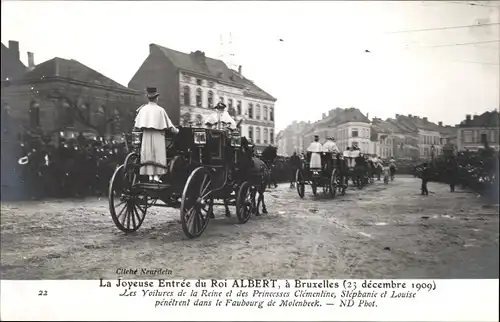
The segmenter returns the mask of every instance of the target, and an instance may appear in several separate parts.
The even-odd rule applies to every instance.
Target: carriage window
[[[260,144],[261,140],[261,131],[259,127],[257,127],[256,130],[256,136],[255,140],[256,144]]]
[[[188,86],[184,86],[183,91],[183,99],[184,105],[189,106],[190,104],[190,87]]]
[[[209,91],[207,97],[207,104],[208,108],[212,108],[213,106],[213,92],[211,91]]]
[[[259,120],[260,120],[261,109],[260,105],[257,104],[256,107],[256,119]]]
[[[202,91],[199,87],[197,90],[196,97],[196,105],[197,107],[201,107],[202,105]]]
[[[237,111],[238,115],[241,115],[242,113],[242,103],[241,101],[237,101]]]
[[[248,104],[248,117],[251,119],[253,119],[253,104],[249,103],[251,104]]]
[[[210,154],[212,158],[222,158],[222,137],[220,133],[211,133],[210,138],[211,136],[210,145]]]
[[[263,120],[267,120],[268,118],[268,108],[269,107],[265,106],[263,108]]]

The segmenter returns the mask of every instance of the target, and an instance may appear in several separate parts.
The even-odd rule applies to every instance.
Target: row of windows
[[[421,135],[419,139],[419,143],[422,144],[435,145],[439,145],[440,143],[440,137],[437,136]]]
[[[271,129],[264,128],[262,132],[263,134],[263,138],[261,135],[261,128],[257,127],[249,126],[248,129],[248,138],[253,142],[255,142],[255,144],[274,144],[274,131],[275,130]],[[254,135],[254,129],[255,131],[255,138]]]
[[[462,132],[462,139],[464,143],[479,143],[483,144],[487,141],[490,143],[498,143],[500,140],[498,131],[493,130],[488,133],[481,133],[479,136],[479,131],[475,131],[475,136],[473,130],[466,130]]]
[[[254,107],[252,103],[248,103],[248,108],[245,114],[249,119],[253,119],[260,120],[260,119],[265,120],[274,121],[274,111],[273,107],[263,106],[262,111],[260,105],[258,104]],[[203,104],[203,92],[201,88],[197,88],[196,91],[195,102],[197,107],[204,107],[213,108],[214,104],[214,95],[213,91],[209,90],[207,94],[206,105]],[[181,95],[181,102],[186,106],[191,106],[191,88],[188,86],[184,86]],[[239,99],[236,103],[236,111],[237,115],[243,115],[242,107],[242,103]],[[234,102],[232,98],[227,98],[227,105],[229,110],[234,109]],[[226,101],[224,97],[220,97],[220,102],[226,104]]]
[[[63,103],[61,109],[63,112],[61,116],[66,126],[74,126],[76,122],[76,119],[80,116],[84,118],[90,122],[92,117],[98,120],[99,123],[104,122],[107,116],[106,111],[104,106],[99,106],[96,111],[95,115],[91,115],[91,109],[87,104],[82,104],[79,110],[81,115],[77,115],[77,112],[74,107],[71,106],[67,103]],[[39,103],[33,101],[30,105],[29,114],[29,119],[30,127],[35,128],[40,126],[41,120],[41,116]],[[112,131],[119,131],[120,115],[116,108],[113,112],[113,117],[116,122],[109,122]]]

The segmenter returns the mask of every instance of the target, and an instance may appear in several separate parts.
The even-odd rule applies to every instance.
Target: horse
[[[268,214],[264,196],[265,191],[269,184],[271,180],[271,171],[265,162],[254,156],[255,154],[253,146],[250,146],[249,141],[244,137],[242,137],[241,147],[243,154],[242,163],[243,169],[247,169],[245,175],[252,183],[256,187],[256,191],[255,191],[258,195],[256,207],[256,216],[260,216],[259,207],[262,203],[262,214]]]

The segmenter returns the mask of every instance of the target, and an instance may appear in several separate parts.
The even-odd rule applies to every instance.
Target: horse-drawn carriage
[[[323,192],[330,195],[334,199],[338,190],[341,194],[345,194],[345,187],[342,181],[341,170],[343,160],[341,156],[330,153],[323,152],[325,153],[321,153],[321,159],[322,167],[317,169],[310,169],[310,163],[311,153],[307,153],[306,158],[303,159],[300,167],[296,172],[296,186],[297,192],[300,198],[304,198],[305,192],[305,185],[307,184],[311,186],[313,195],[316,195],[318,187],[323,188]]]
[[[247,159],[245,152],[241,145],[241,137],[238,132],[230,132],[225,130],[198,128],[187,128],[179,127],[179,132],[175,134],[167,133],[165,136],[167,148],[167,167],[154,163],[141,163],[140,156],[141,132],[134,132],[132,138],[134,151],[128,154],[123,164],[116,169],[109,186],[109,205],[112,218],[116,226],[124,232],[134,232],[143,224],[148,208],[154,206],[180,208],[180,219],[184,233],[191,238],[200,236],[206,228],[210,219],[214,218],[213,211],[214,205],[221,205],[214,200],[223,200],[227,210],[228,205],[236,205],[236,214],[240,223],[246,223],[255,209],[255,201],[256,189],[245,163]],[[140,175],[139,168],[149,165],[165,168],[167,173],[161,177],[161,182],[147,182],[146,178]]]

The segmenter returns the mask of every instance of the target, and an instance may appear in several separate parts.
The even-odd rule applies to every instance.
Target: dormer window
[[[204,81],[200,79],[196,79],[196,82],[198,86],[202,86],[203,82]]]

